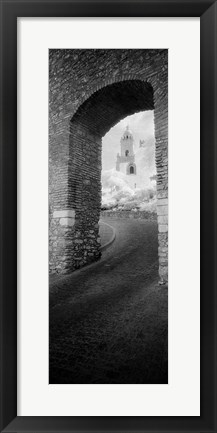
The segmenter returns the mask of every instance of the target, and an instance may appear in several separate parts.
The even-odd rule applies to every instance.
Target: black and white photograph
[[[159,1],[87,1],[62,0],[16,2],[3,0],[1,12],[2,32],[2,93],[1,127],[2,131],[1,228],[1,397],[0,432],[117,432],[128,433],[205,432],[216,433],[216,385],[215,381],[216,325],[215,297],[216,287],[216,153],[216,44],[217,0],[174,2]]]
[[[168,49],[151,49],[49,49],[49,384],[168,384]]]

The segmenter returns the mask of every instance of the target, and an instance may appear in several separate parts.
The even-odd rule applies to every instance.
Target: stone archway
[[[57,149],[53,161],[57,157],[58,177],[61,181],[61,185],[54,179],[52,200],[53,206],[50,228],[50,272],[68,273],[86,264],[96,260],[100,257],[100,241],[98,235],[98,223],[100,215],[101,187],[101,156],[102,138],[110,128],[126,116],[145,110],[154,110],[155,126],[157,183],[159,242],[159,274],[162,281],[167,281],[167,242],[168,237],[167,214],[167,109],[167,72],[162,76],[162,69],[158,74],[144,79],[135,74],[125,77],[116,75],[114,79],[105,80],[86,93],[86,98],[82,93],[73,116],[70,116],[70,107],[68,106],[66,115],[61,118],[61,136],[65,144]],[[51,171],[54,166],[52,161]]]

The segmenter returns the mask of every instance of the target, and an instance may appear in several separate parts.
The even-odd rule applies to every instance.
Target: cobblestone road
[[[158,265],[157,252],[157,223],[143,220],[117,220],[109,218],[106,222],[116,228],[116,238],[113,244],[104,252],[101,260],[95,264],[76,272],[53,283],[50,288],[50,366],[49,371],[51,383],[167,383],[167,289],[162,286],[157,286],[158,279],[157,274]]]

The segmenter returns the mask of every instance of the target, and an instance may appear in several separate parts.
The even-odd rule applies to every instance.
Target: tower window
[[[129,154],[129,150],[126,150],[125,152],[125,156],[128,156]]]
[[[134,174],[134,167],[132,166],[130,166],[130,174]]]

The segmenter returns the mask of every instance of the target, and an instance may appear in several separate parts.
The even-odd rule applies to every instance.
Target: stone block
[[[60,225],[63,226],[73,226],[75,223],[75,219],[73,218],[60,218]]]
[[[163,233],[168,232],[168,225],[162,225],[160,223],[158,227],[159,233]]]
[[[160,266],[159,269],[159,273],[160,279],[161,281],[166,283],[168,280],[168,266]]]
[[[167,225],[168,223],[168,215],[158,215],[158,224],[161,225]]]
[[[69,210],[62,210],[54,211],[53,214],[53,218],[75,218],[75,210],[71,209],[67,209]]]
[[[158,198],[157,201],[157,205],[159,206],[163,206],[168,205],[168,198]]]
[[[168,206],[161,206],[157,205],[157,212],[158,216],[167,215],[168,215]]]

